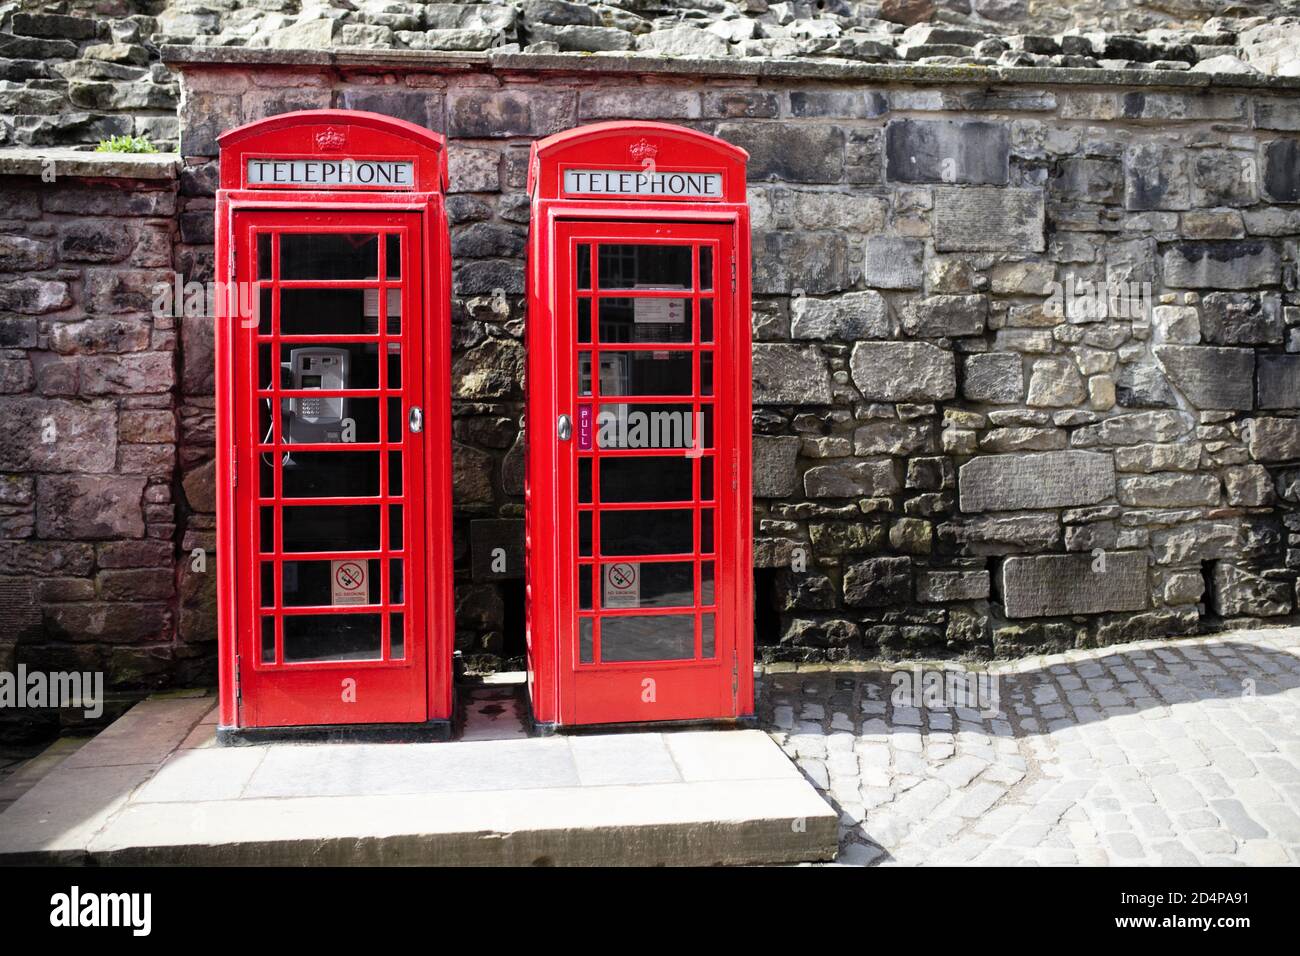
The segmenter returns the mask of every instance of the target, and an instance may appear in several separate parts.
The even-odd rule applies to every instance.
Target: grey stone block
[[[1025,392],[1025,383],[1022,357],[1019,353],[1001,352],[972,354],[965,359],[962,387],[962,395],[969,400],[994,404],[1008,404],[1021,402]]]
[[[1155,354],[1172,382],[1195,408],[1209,410],[1250,410],[1253,402],[1252,388],[1255,366],[1254,352],[1249,349],[1169,345],[1159,345],[1154,348]]]
[[[813,339],[817,340],[838,339],[852,341],[867,338],[887,338],[892,332],[886,302],[877,291],[850,292],[831,299],[819,299],[803,296],[791,300],[792,337],[796,339]]]
[[[935,188],[932,221],[935,250],[940,251],[1029,251],[1040,252],[1044,250],[1044,206],[1042,190],[1034,188],[954,187]]]
[[[1202,327],[1206,341],[1222,345],[1258,345],[1281,344],[1283,334],[1283,319],[1280,297],[1275,293],[1212,292],[1204,295]]]
[[[988,570],[974,570],[970,571],[919,571],[916,577],[916,594],[919,602],[944,602],[986,599],[990,593],[990,576]]]
[[[1007,557],[1002,570],[1002,593],[1007,618],[1015,618],[1091,614],[1112,611],[1135,611],[1147,608],[1149,591],[1146,553],[1133,551],[1105,552],[1103,570],[1096,569],[1097,560],[1091,554],[1023,556]]]
[[[999,455],[978,457],[968,462],[959,469],[960,508],[965,512],[1003,511],[1063,507],[1098,503],[1114,495],[1115,489],[1115,471],[1111,456],[1093,452],[1069,450],[1036,454]]]
[[[798,483],[797,456],[802,441],[796,436],[754,436],[752,449],[753,471],[752,475],[753,493],[756,497],[784,497],[794,493]]]
[[[1258,379],[1257,383],[1258,407],[1264,409],[1300,409],[1300,355],[1288,354],[1286,355],[1259,355],[1258,360]]]
[[[1125,154],[1125,207],[1130,211],[1151,210],[1184,210],[1190,208],[1191,202],[1188,152],[1181,148],[1156,144],[1142,144],[1130,148]]]
[[[1223,617],[1244,616],[1261,617],[1286,615],[1292,610],[1291,582],[1286,580],[1274,580],[1263,577],[1256,571],[1220,560],[1214,567],[1212,599],[1216,612]]]
[[[1300,139],[1284,139],[1271,142],[1265,147],[1264,166],[1264,185],[1266,194],[1276,202],[1285,203],[1300,203]]]
[[[956,395],[955,366],[952,353],[927,343],[861,342],[854,347],[850,362],[852,378],[866,400],[889,402],[928,402],[952,398]]]
[[[1247,435],[1247,446],[1252,458],[1257,461],[1286,461],[1300,458],[1300,419],[1288,418],[1256,418],[1250,425]]]
[[[753,349],[753,404],[829,404],[831,396],[825,360],[815,346],[804,347],[780,344],[754,344]]]
[[[915,289],[921,287],[923,280],[923,262],[925,245],[923,240],[882,236],[871,236],[866,239],[863,273],[864,284],[872,288],[885,289]]]
[[[1281,259],[1275,246],[1270,241],[1252,240],[1189,242],[1176,243],[1165,251],[1162,258],[1164,280],[1167,285],[1178,288],[1245,289],[1278,284],[1281,280]]]
[[[746,172],[750,181],[774,180],[799,183],[833,183],[842,180],[844,165],[844,133],[840,127],[827,124],[809,125],[767,122],[721,122],[715,131],[717,136],[746,150],[750,157]]]
[[[979,335],[984,332],[988,311],[988,298],[983,295],[935,295],[915,300],[907,304],[902,313],[902,328],[907,335],[917,337],[954,337]]]
[[[919,120],[891,120],[885,132],[886,178],[890,182],[969,184],[1005,184],[1008,176],[1009,130],[1004,124],[981,121]]]
[[[911,598],[912,586],[911,559],[906,557],[883,557],[868,560],[851,565],[846,569],[843,583],[845,603],[854,607],[878,607],[909,603]]]

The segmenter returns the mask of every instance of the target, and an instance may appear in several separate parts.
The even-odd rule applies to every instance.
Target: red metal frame
[[[560,134],[534,144],[528,185],[534,199],[530,234],[526,510],[528,677],[534,717],[539,723],[559,725],[740,718],[753,715],[752,559],[749,216],[745,200],[745,152],[714,138],[689,129],[654,123],[605,123]],[[697,323],[690,343],[617,343],[616,351],[674,351],[692,355],[692,394],[620,396],[605,403],[713,408],[713,442],[692,465],[692,499],[686,502],[602,503],[598,460],[618,457],[681,456],[677,450],[582,448],[577,432],[602,404],[598,374],[592,371],[592,396],[578,396],[577,356],[589,352],[591,369],[598,369],[601,347],[595,302],[602,298],[688,298]],[[694,551],[682,554],[617,555],[618,562],[691,562],[697,603],[679,608],[602,609],[600,521],[593,518],[591,556],[579,555],[578,515],[584,512],[663,511],[691,509]],[[651,161],[657,171],[710,171],[724,177],[720,198],[596,199],[563,194],[565,168],[643,170]],[[600,290],[597,275],[597,247],[609,243],[690,245],[693,283],[689,290]],[[600,621],[632,615],[678,613],[695,619],[695,647],[692,659],[625,662],[600,661]],[[590,344],[579,344],[575,303],[581,298],[593,301]],[[577,289],[575,256],[580,245],[590,246],[591,289]],[[578,460],[591,459],[592,503],[578,502]],[[702,301],[713,301],[713,341],[702,341],[698,321]],[[713,249],[712,289],[698,282],[700,249]],[[715,604],[702,605],[702,569],[713,563]],[[714,499],[700,499],[701,462],[712,462]],[[591,663],[581,661],[579,620],[591,620]],[[701,620],[714,613],[714,655],[703,654]],[[710,514],[714,522],[714,553],[701,552],[701,520]],[[713,394],[701,392],[702,356],[713,356]],[[556,439],[557,416],[570,415],[576,431],[572,441]],[[591,610],[580,608],[578,579],[589,573]]]
[[[240,296],[217,295],[218,598],[220,725],[227,729],[350,723],[415,723],[450,720],[452,703],[452,566],[451,543],[449,242],[442,193],[448,178],[442,137],[403,121],[352,111],[306,111],[273,117],[229,132],[221,137],[221,186],[217,198],[216,263],[220,290],[244,281],[271,288],[272,314],[266,326],[231,313]],[[308,396],[375,400],[378,404],[378,441],[290,445],[292,452],[378,452],[378,497],[289,499],[283,493],[280,399]],[[381,313],[374,335],[281,335],[278,288],[372,288],[382,306],[392,288],[402,288],[401,330],[391,333]],[[280,236],[293,233],[355,233],[402,236],[400,279],[387,279],[387,242],[378,242],[376,277],[368,280],[287,280],[278,276]],[[243,180],[248,157],[404,159],[414,164],[414,189],[400,190],[245,187]],[[381,614],[382,659],[285,663],[281,621],[300,614]],[[379,548],[368,552],[279,553],[284,509],[308,505],[339,507],[358,504],[380,507]],[[369,341],[377,346],[378,388],[298,392],[281,387],[278,368],[281,345],[339,344]],[[284,561],[347,559],[379,561],[379,604],[285,608],[280,600]],[[273,508],[275,553],[258,551],[258,510]],[[275,660],[263,662],[259,646],[262,617],[275,621]],[[407,637],[401,659],[393,659],[390,628],[394,612],[402,615]],[[256,276],[258,236],[273,243],[272,274]],[[393,602],[389,578],[393,558],[403,560],[404,595]],[[389,387],[387,357],[393,345],[401,349],[401,386]],[[389,451],[402,453],[402,490],[396,494],[389,482]],[[402,548],[390,541],[389,508],[402,505]],[[268,607],[259,593],[263,563],[273,568],[274,594]],[[270,383],[258,383],[259,348],[274,356]],[[273,488],[261,488],[259,467],[263,454],[275,461]],[[424,409],[424,431],[412,434],[405,419],[415,404]],[[272,402],[270,440],[264,442],[258,404]],[[390,398],[398,403],[396,431],[389,430]]]

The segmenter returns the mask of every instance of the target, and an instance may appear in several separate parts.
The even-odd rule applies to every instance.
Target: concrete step
[[[69,862],[93,864],[179,864],[690,865],[782,863],[833,859],[836,850],[837,816],[768,736],[755,730],[624,733],[567,737],[466,740],[449,743],[270,744],[232,748],[212,746],[211,698],[144,702],[48,774],[0,816],[0,862]]]

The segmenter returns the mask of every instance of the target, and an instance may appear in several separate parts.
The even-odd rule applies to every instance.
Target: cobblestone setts
[[[916,864],[985,865],[1263,865],[1300,863],[1300,629],[1290,628],[1169,642],[1145,641],[1116,649],[1072,652],[993,665],[1000,678],[1000,714],[894,706],[890,676],[901,666],[850,665],[769,671],[762,683],[761,718],[774,738],[841,813],[840,863],[852,865]]]

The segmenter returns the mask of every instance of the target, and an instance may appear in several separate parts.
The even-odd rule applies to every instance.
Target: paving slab
[[[649,732],[517,739],[514,724],[502,725],[506,739],[472,739],[446,743],[271,743],[233,748],[214,746],[211,697],[144,701],[63,763],[0,815],[0,863],[175,864],[693,865],[776,863],[831,860],[836,850],[838,817],[768,735],[754,730]]]

